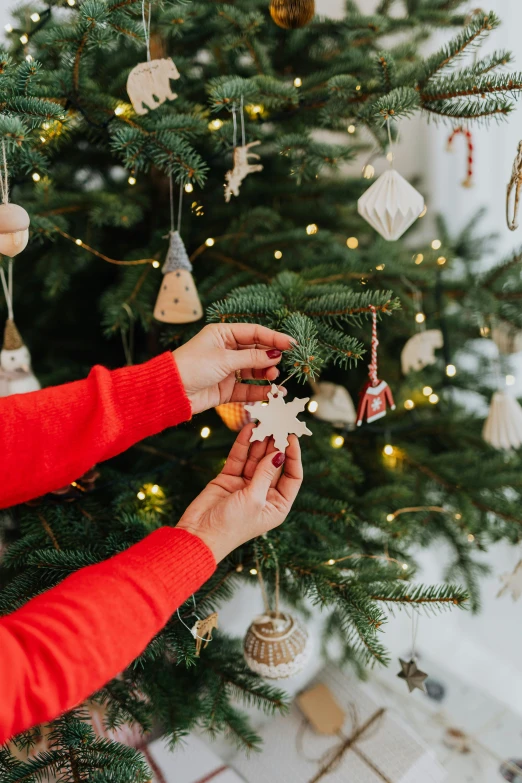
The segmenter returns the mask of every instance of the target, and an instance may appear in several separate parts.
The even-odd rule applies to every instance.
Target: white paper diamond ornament
[[[399,239],[402,235],[413,223],[423,211],[425,206],[424,197],[403,177],[394,169],[389,169],[378,178],[358,200],[358,212],[371,226],[387,240],[392,241]]]

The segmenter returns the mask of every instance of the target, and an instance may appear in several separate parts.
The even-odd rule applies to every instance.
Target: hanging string
[[[240,115],[241,123],[242,143],[242,147],[246,145],[245,125],[244,116],[244,99],[242,94],[241,99],[240,107],[241,117]]]
[[[0,177],[0,186],[2,202],[4,204],[8,204],[9,190],[8,172],[6,156],[5,139],[2,139],[2,146],[3,168],[3,173]]]
[[[237,109],[235,105],[232,108],[233,130],[233,148],[235,149],[237,145],[237,117],[236,115]]]
[[[142,0],[142,17],[146,47],[147,51],[147,59],[149,63],[151,59],[150,44],[150,37],[151,15],[152,1],[149,2],[148,13],[148,21],[146,21],[145,12],[145,0]]]
[[[419,615],[416,611],[412,610],[412,640],[411,659],[416,662],[416,644],[418,628],[419,619]]]
[[[129,318],[129,336],[127,339],[127,333],[122,323],[120,327],[123,348],[127,366],[133,365],[134,345],[134,327],[135,321],[133,312],[128,303],[124,302],[121,306],[126,312]]]
[[[373,387],[375,387],[379,384],[379,380],[377,374],[378,367],[377,350],[379,343],[377,336],[377,315],[375,306],[370,305],[370,309],[372,313],[372,326],[371,349],[371,362],[369,365],[369,376]]]
[[[176,611],[179,620],[186,629],[190,632],[193,637],[201,640],[207,642],[212,641],[212,634],[210,637],[206,636],[200,636],[194,632],[193,627],[190,627],[183,619],[178,608]],[[190,615],[196,617],[196,621],[201,620],[196,612],[196,603],[194,594],[192,594],[191,597],[193,604],[193,610]]]
[[[176,231],[180,233],[181,224],[182,208],[182,202],[184,189],[183,186],[183,182],[180,182],[179,201],[178,205],[177,228],[175,227],[174,210],[173,180],[172,173],[169,178],[170,213],[171,233]]]
[[[259,559],[256,553],[255,559],[257,574],[263,600],[266,615],[270,613],[270,606],[266,589],[266,587],[260,566]]]
[[[178,222],[177,229],[178,233],[180,233],[181,223],[182,209],[183,189],[183,182],[180,182],[179,202],[178,211]]]
[[[13,301],[13,259],[10,257],[8,264],[8,279],[6,280],[4,268],[0,268],[0,275],[5,298],[8,312],[8,319],[14,320]]]
[[[171,233],[175,232],[174,219],[174,211],[173,188],[173,178],[171,173],[169,179],[170,201],[170,213]]]
[[[389,162],[392,169],[394,166],[394,156],[392,139],[391,130],[390,119],[388,116],[386,121],[389,144],[390,158]]]

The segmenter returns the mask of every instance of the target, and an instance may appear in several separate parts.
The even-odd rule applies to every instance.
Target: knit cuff
[[[167,352],[143,364],[113,371],[112,378],[114,395],[118,408],[122,411],[126,427],[134,442],[157,433],[168,427],[174,426],[191,418],[192,412],[190,402],[185,392],[175,360],[171,352]]]

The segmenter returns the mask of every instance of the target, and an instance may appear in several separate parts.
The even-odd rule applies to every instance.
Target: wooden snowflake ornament
[[[297,398],[286,404],[283,396],[276,385],[272,384],[268,397],[268,405],[258,401],[251,405],[245,405],[245,409],[253,419],[257,419],[259,423],[253,432],[249,442],[262,441],[267,437],[273,436],[276,448],[280,451],[285,451],[289,444],[288,439],[288,434],[295,434],[299,437],[303,435],[313,435],[305,423],[297,419],[297,414],[303,411],[309,398]]]

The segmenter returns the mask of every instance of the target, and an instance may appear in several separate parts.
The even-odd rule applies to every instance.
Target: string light
[[[7,23],[4,28],[7,33],[11,33],[13,32],[13,28],[11,24]]]
[[[49,129],[50,125],[49,122],[44,122],[42,126],[45,130]]]
[[[39,173],[37,172],[33,172],[32,177],[33,181],[36,182],[40,181],[41,177]]]
[[[390,444],[386,444],[383,449],[383,451],[384,455],[388,456],[392,456],[394,453],[394,447]]]
[[[152,263],[153,268],[157,269],[158,268],[160,267],[160,262],[158,260],[154,260]]]
[[[407,570],[408,569],[408,565],[407,563],[403,563],[401,567],[402,567],[403,570]]]
[[[331,566],[335,564],[335,559],[332,559],[332,558],[327,561],[327,564]]]
[[[431,242],[431,247],[433,250],[437,250],[441,248],[442,242],[438,239],[436,239]]]
[[[456,375],[457,371],[456,367],[452,364],[448,364],[446,367],[446,375],[449,377],[453,377]]]
[[[414,260],[415,264],[419,265],[423,262],[424,258],[423,254],[421,253],[414,255]]]
[[[114,110],[114,114],[117,116],[119,116],[123,114],[125,110],[123,106],[119,105]]]
[[[55,224],[52,228],[60,235],[70,241],[82,247],[86,251],[108,263],[121,266],[134,266],[146,264],[154,264],[155,259],[147,258],[132,260],[119,260],[109,257],[85,243],[80,239],[76,239]]]
[[[359,243],[358,239],[355,237],[350,237],[346,240],[346,244],[349,249],[355,249],[358,247]]]
[[[78,246],[82,246],[83,244],[82,240],[78,238],[75,241],[75,242]]]
[[[293,82],[294,86],[294,87],[298,88],[302,86],[302,80],[300,77],[296,77]]]
[[[76,1],[77,0],[67,0],[68,5],[71,7],[73,7],[75,5]]]
[[[40,136],[40,140],[43,144],[44,142],[45,144],[46,140],[44,136]]]
[[[424,386],[426,387],[423,387],[423,395],[426,396],[427,396],[431,395],[433,391],[432,387],[428,386]]]
[[[462,514],[458,513],[456,513],[455,512],[454,517],[456,520],[460,520],[462,518]]]
[[[415,316],[415,321],[420,324],[425,322],[426,318],[425,314],[421,312],[417,312]]]
[[[34,58],[29,54],[28,53],[25,57],[25,60],[28,62],[32,62]]]
[[[25,33],[20,36],[20,41],[23,45],[27,44],[29,39],[27,33],[26,35]]]
[[[263,110],[263,107],[260,105],[254,105],[251,107],[251,111],[255,114],[261,114]]]
[[[192,184],[193,183],[186,183],[184,187],[185,192],[189,193],[193,192],[194,188]]]
[[[362,174],[363,178],[368,179],[374,178],[373,177],[375,173],[375,169],[373,165],[369,163],[363,167]]]
[[[507,386],[511,386],[515,384],[515,377],[512,375],[506,375],[505,381]]]
[[[415,406],[415,404],[413,400],[411,399],[407,399],[404,403],[404,407],[408,410],[412,410]]]
[[[218,130],[223,126],[223,122],[221,119],[217,118],[212,120],[211,120],[208,126],[210,130]]]
[[[141,489],[137,494],[137,498],[140,500],[145,500],[146,496],[145,494]]]
[[[427,213],[428,209],[427,205],[425,204],[423,209],[421,213],[419,214],[419,218],[423,218]]]
[[[37,22],[40,20],[40,15],[36,12],[34,12],[30,17],[31,20],[36,23]]]
[[[440,267],[441,266],[445,264],[447,260],[446,257],[442,256],[439,256],[437,259],[437,263]]]
[[[214,238],[210,237],[205,240],[205,244],[207,247],[211,247],[214,246],[215,242]]]
[[[235,572],[241,573],[243,570],[243,563],[242,565],[241,563],[237,565],[235,570],[237,571]]]
[[[475,537],[474,535],[470,533],[467,537],[468,542],[472,543],[475,539]]]
[[[351,124],[347,127],[347,132],[350,134],[354,134],[356,130],[356,129],[355,125]]]
[[[430,403],[434,404],[438,403],[439,399],[439,396],[435,393],[433,393],[429,395],[428,399]]]
[[[317,233],[318,232],[318,228],[317,224],[313,223],[309,224],[306,228],[306,232],[308,235],[312,235]]]
[[[206,426],[201,429],[200,434],[201,438],[205,439],[208,438],[211,432],[210,428],[207,426]]]
[[[258,572],[256,568],[251,568],[249,572],[250,574],[254,576],[257,575]]]
[[[356,91],[360,91],[361,89],[361,85],[357,85],[355,88]]]
[[[392,513],[388,513],[390,514],[387,514],[386,519],[389,523],[390,522],[394,521],[395,517],[396,516]]]
[[[153,494],[158,494],[160,488],[159,487],[157,484],[154,484],[151,488],[152,495]]]
[[[341,448],[344,444],[344,437],[340,435],[333,435],[331,439],[331,444],[333,448]]]
[[[283,254],[282,251],[278,250],[277,249],[274,253],[274,258],[278,260],[281,259]]]
[[[486,337],[488,336],[490,332],[490,328],[486,325],[484,325],[480,327],[480,334],[482,337]]]
[[[137,181],[135,177],[132,175],[130,175],[127,180],[129,185],[135,185]]]
[[[378,271],[383,271],[385,268],[385,264],[383,263],[378,265],[377,264],[376,269]]]
[[[309,404],[308,403],[308,408],[309,412],[314,413],[316,412],[319,406],[318,402],[315,400],[311,400]]]

